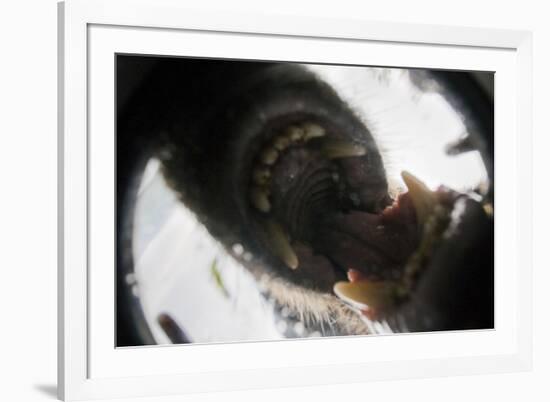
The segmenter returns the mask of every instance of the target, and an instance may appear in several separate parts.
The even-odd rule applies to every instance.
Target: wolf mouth
[[[384,185],[369,187],[373,176],[378,176],[377,183],[385,183],[384,170],[368,159],[377,149],[368,149],[368,142],[354,141],[320,121],[309,119],[298,120],[277,129],[263,141],[252,161],[248,193],[249,210],[258,229],[261,242],[274,258],[272,262],[297,273],[316,278],[316,286],[332,285],[337,296],[360,311],[369,321],[376,321],[392,315],[409,300],[445,233],[450,237],[448,230],[450,225],[458,226],[463,218],[458,211],[468,199],[470,209],[479,209],[478,205],[466,195],[441,187],[436,191],[431,191],[418,179],[406,171],[402,176],[409,190],[392,199]],[[346,274],[350,282],[335,281],[342,278],[342,273]],[[454,210],[456,217],[450,219]]]
[[[341,314],[343,318],[336,325],[338,334],[421,331],[492,327],[492,254],[487,252],[492,243],[492,217],[483,208],[486,199],[484,194],[459,194],[443,187],[433,191],[409,173],[402,174],[409,191],[395,195],[390,189],[378,147],[369,129],[328,85],[303,68],[295,65],[263,63],[243,63],[247,67],[236,68],[229,62],[212,61],[178,62],[166,60],[157,74],[161,83],[153,80],[142,92],[147,114],[122,125],[120,131],[141,140],[141,144],[153,144],[154,154],[161,162],[164,175],[183,203],[194,212],[210,233],[224,245],[229,253],[260,280],[267,276],[271,282],[267,297],[288,293],[311,296],[326,314]],[[201,86],[189,79],[194,73],[204,77]],[[353,321],[357,316],[363,325],[345,325],[344,320]],[[284,296],[278,299],[281,305],[291,303]],[[235,244],[246,251],[235,253]]]

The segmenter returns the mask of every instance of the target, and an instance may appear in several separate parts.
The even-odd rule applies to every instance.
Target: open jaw
[[[248,183],[248,192],[250,211],[261,242],[269,252],[270,264],[278,264],[295,282],[319,291],[333,293],[362,317],[370,332],[413,331],[491,327],[490,313],[483,311],[481,320],[470,309],[486,310],[493,293],[488,291],[482,298],[484,306],[478,306],[479,290],[471,291],[461,285],[454,286],[459,291],[455,294],[444,286],[453,286],[452,280],[477,282],[481,286],[489,285],[492,278],[471,272],[476,268],[460,266],[471,262],[463,256],[450,263],[449,258],[457,257],[453,242],[459,242],[458,252],[469,253],[476,248],[490,226],[491,217],[471,195],[457,193],[442,186],[432,192],[419,179],[404,171],[401,176],[408,190],[391,199],[382,163],[377,150],[371,143],[343,135],[337,128],[315,118],[299,116],[273,127],[256,147]],[[455,299],[472,296],[473,307]],[[472,233],[472,221],[477,232]]]
[[[252,274],[279,306],[290,306],[296,316],[308,315],[302,311],[307,309],[322,322],[335,322],[335,334],[346,335],[380,332],[377,322],[394,332],[492,327],[493,303],[492,219],[482,208],[484,194],[459,194],[444,188],[432,191],[406,172],[403,178],[410,191],[391,197],[381,153],[368,127],[332,88],[302,67],[283,64],[246,64],[246,70],[201,60],[196,67],[200,71],[208,70],[214,83],[196,88],[205,102],[198,102],[195,92],[182,92],[178,88],[190,86],[178,68],[168,69],[170,84],[166,90],[176,92],[162,113],[173,113],[173,123],[163,127],[159,156],[167,181],[182,201],[236,260]],[[162,94],[152,84],[151,97]],[[176,106],[171,101],[183,98]]]
[[[307,68],[298,64],[179,58],[161,58],[130,102],[117,112],[117,212],[117,247],[117,335],[145,319],[132,291],[123,278],[134,273],[134,211],[144,163],[151,157],[157,158],[166,183],[183,205],[238,264],[252,274],[269,306],[274,299],[275,310],[290,310],[292,319],[297,317],[310,331],[328,335],[353,335],[377,332],[400,332],[493,327],[493,303],[492,136],[492,111],[473,88],[466,89],[463,73],[419,70],[419,84],[433,82],[464,125],[468,136],[453,146],[455,151],[479,151],[487,177],[487,192],[461,194],[442,188],[432,192],[408,174],[403,178],[410,190],[397,195],[389,189],[382,158],[370,130],[371,126],[355,103],[341,98],[346,91],[337,90]],[[413,129],[406,140],[418,140]],[[184,265],[195,263],[193,254]],[[388,144],[380,129],[381,140]]]

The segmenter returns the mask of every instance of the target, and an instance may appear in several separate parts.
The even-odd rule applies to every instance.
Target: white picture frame
[[[532,38],[530,32],[375,22],[363,20],[326,20],[306,17],[215,12],[175,0],[69,0],[59,4],[59,232],[58,393],[62,400],[156,396],[197,392],[353,382],[361,381],[530,370],[532,360],[531,309],[531,191],[531,56]],[[511,217],[504,222],[496,218],[495,277],[496,302],[495,330],[297,341],[115,349],[112,316],[114,298],[112,250],[99,243],[114,244],[113,214],[114,160],[109,157],[108,143],[113,147],[113,108],[113,55],[120,52],[131,53],[332,62],[337,63],[495,71],[495,161],[496,181],[507,182],[498,195],[500,212]],[[369,48],[368,61],[355,50]],[[91,149],[104,144],[107,148],[99,154]],[[104,177],[103,188],[93,181]],[[370,353],[354,353],[359,346]]]

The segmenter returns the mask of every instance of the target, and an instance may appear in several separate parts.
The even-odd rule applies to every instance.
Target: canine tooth
[[[395,289],[395,285],[390,282],[384,281],[359,280],[361,281],[351,282],[342,281],[335,284],[333,289],[335,293],[340,299],[361,309],[367,307],[377,309],[384,309],[390,307],[394,304],[396,295]]]
[[[279,136],[275,139],[273,144],[276,149],[280,151],[282,151],[289,147],[291,141],[289,140],[291,139],[286,136],[283,135]]]
[[[322,146],[323,151],[328,159],[332,159],[352,157],[365,155],[367,151],[365,147],[361,145],[352,143],[346,141],[338,140],[333,140],[329,141],[325,141]]]
[[[250,193],[250,199],[253,206],[262,212],[266,213],[270,211],[271,207],[271,203],[270,202],[267,194],[264,189],[258,187],[254,187]]]
[[[433,211],[437,204],[437,200],[434,192],[431,191],[424,183],[407,171],[403,171],[401,175],[409,192],[416,211],[418,223],[424,224]]]
[[[304,133],[304,137],[305,141],[309,141],[311,139],[315,138],[322,137],[326,134],[325,129],[321,126],[317,124],[313,123],[307,123],[303,125]]]
[[[288,237],[284,229],[276,222],[271,221],[267,223],[267,232],[269,241],[268,245],[272,252],[286,264],[290,268],[294,270],[298,268],[299,264],[298,258],[293,249],[288,239]]]
[[[278,153],[277,149],[273,148],[266,148],[261,154],[261,159],[264,164],[269,165],[273,165],[276,161],[278,158]]]
[[[271,172],[268,168],[260,167],[255,167],[253,170],[252,174],[253,182],[261,186],[265,185],[268,183],[271,176]]]
[[[292,142],[296,142],[304,138],[304,130],[300,127],[294,126],[290,126],[289,128],[288,126],[286,133],[288,137]]]

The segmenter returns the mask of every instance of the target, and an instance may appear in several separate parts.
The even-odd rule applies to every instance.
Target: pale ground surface
[[[193,213],[178,202],[165,184],[162,175],[155,169],[158,164],[154,161],[147,167],[153,172],[148,183],[143,185],[136,213],[136,245],[134,253],[137,261],[136,272],[140,295],[146,316],[151,325],[155,338],[161,343],[170,342],[156,322],[156,318],[160,313],[167,312],[179,323],[192,342],[219,342],[228,341],[280,339],[271,310],[260,296],[251,275],[234,261],[197,221]],[[222,288],[216,281],[212,271],[214,266],[222,279]]]

